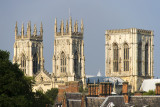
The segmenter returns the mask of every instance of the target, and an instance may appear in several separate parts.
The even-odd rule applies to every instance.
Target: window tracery
[[[124,71],[129,71],[129,47],[127,43],[125,43],[124,46]]]
[[[145,46],[145,75],[148,75],[148,42]]]
[[[61,72],[66,72],[66,60],[65,53],[63,51],[61,54],[60,60],[60,64]]]
[[[118,46],[119,45],[115,44],[113,46],[113,70],[114,72],[118,72]]]
[[[22,55],[21,62],[21,69],[24,73],[25,75],[26,73],[26,59],[24,55]]]

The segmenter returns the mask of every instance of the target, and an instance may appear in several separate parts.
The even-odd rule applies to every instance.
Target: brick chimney
[[[99,86],[100,91],[99,94],[100,96],[104,96],[104,97],[108,95],[111,95],[112,87],[112,83],[108,82],[101,82]]]
[[[124,97],[124,102],[127,103],[129,102],[128,89],[128,82],[123,82],[122,93]]]
[[[88,84],[88,95],[91,96],[98,96],[99,92],[98,94],[99,85],[97,84]]]
[[[160,95],[160,83],[156,83],[156,95]]]
[[[85,100],[85,94],[82,94],[81,103],[81,107],[86,107]]]

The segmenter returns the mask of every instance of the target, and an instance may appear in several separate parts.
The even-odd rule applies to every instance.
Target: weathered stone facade
[[[66,26],[66,27],[64,32],[64,27],[63,20],[60,28],[60,32],[57,31],[57,21],[55,21],[55,36],[54,45],[53,66],[53,71],[52,75],[47,72],[44,68],[43,47],[43,33],[42,22],[41,24],[40,31],[40,35],[37,35],[37,29],[35,24],[34,26],[33,35],[31,32],[31,22],[28,23],[27,28],[27,32],[28,33],[24,34],[24,27],[22,23],[21,34],[20,36],[18,33],[18,27],[16,22],[15,31],[15,35],[14,52],[13,63],[17,63],[20,65],[20,69],[23,71],[26,76],[34,76],[36,82],[35,83],[33,87],[33,91],[40,90],[44,92],[52,88],[58,88],[58,85],[62,85],[66,82],[73,81],[79,81],[83,84],[84,88],[86,83],[85,78],[85,62],[84,51],[83,30],[83,21],[81,21],[80,33],[79,31],[78,33],[78,25],[77,20],[74,25],[74,29],[72,32],[72,20],[70,16],[70,20],[68,25],[68,20]]]
[[[37,90],[39,90],[43,92],[47,92],[46,91],[51,89],[52,87],[53,89],[53,83],[51,74],[50,74],[46,71],[42,70],[44,71],[40,71],[37,73],[36,74],[34,77],[36,82],[35,83],[33,86],[33,88],[32,88],[34,92]]]
[[[132,91],[136,91],[139,90],[141,84],[144,78],[145,79],[153,78],[153,46],[154,48],[153,41],[153,31],[149,30],[145,30],[133,28],[131,28],[129,29],[109,30],[106,31],[105,36],[105,75],[108,77],[119,77],[123,79],[124,81],[128,81],[129,83],[132,87]]]
[[[18,63],[20,65],[20,69],[23,71],[26,76],[33,76],[39,71],[43,70],[44,69],[44,65],[43,48],[43,33],[42,22],[41,24],[40,31],[40,35],[37,35],[37,29],[35,24],[34,26],[34,30],[32,35],[31,32],[31,22],[28,23],[27,28],[27,32],[28,33],[24,34],[24,26],[22,23],[21,33],[19,36],[18,31],[17,23],[16,21],[15,31],[15,35],[14,52],[13,63]]]
[[[83,31],[83,21],[81,21],[81,24],[80,31],[78,31],[78,25],[77,20],[74,24],[74,29],[72,32],[72,20],[70,16],[69,23],[69,25],[67,20],[66,22],[66,27],[64,27],[64,25],[63,20],[62,20],[60,28],[60,31],[57,31],[57,21],[55,18],[55,26],[54,31],[55,31],[54,35],[55,35],[54,45],[53,64],[53,73],[54,83],[54,87],[58,87],[58,85],[63,84],[66,82],[71,81],[81,81],[85,87],[86,82],[85,79],[85,61],[84,50]]]

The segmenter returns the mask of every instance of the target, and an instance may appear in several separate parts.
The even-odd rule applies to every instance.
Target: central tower
[[[54,46],[53,65],[53,75],[55,84],[62,83],[70,81],[81,81],[84,85],[85,83],[85,61],[84,50],[83,31],[84,30],[83,26],[83,22],[81,19],[81,24],[80,31],[78,31],[78,22],[76,21],[75,20],[73,32],[72,29],[72,20],[70,16],[69,21],[69,25],[68,23],[68,19],[66,22],[66,27],[64,27],[64,23],[63,20],[61,21],[60,30],[61,31],[57,31],[57,21],[55,18],[54,35],[55,35]],[[57,87],[57,85],[54,86]]]

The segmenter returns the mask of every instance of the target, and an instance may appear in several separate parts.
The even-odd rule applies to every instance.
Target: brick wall
[[[63,94],[68,93],[75,93],[79,92],[79,82],[77,81],[69,81],[71,82],[66,82],[65,85],[58,85],[58,102],[62,102],[62,100],[63,100],[65,95]]]

